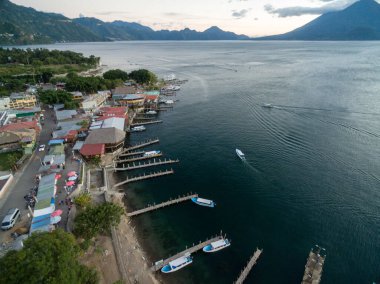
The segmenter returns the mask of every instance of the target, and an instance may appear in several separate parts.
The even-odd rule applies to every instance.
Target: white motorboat
[[[246,160],[245,157],[244,153],[240,150],[238,149],[236,149],[236,153],[241,160],[244,161]]]

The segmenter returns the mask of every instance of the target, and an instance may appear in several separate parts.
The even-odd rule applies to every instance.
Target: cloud
[[[236,19],[241,19],[245,17],[246,17],[249,11],[249,9],[244,9],[240,10],[233,10],[232,12],[232,16]]]
[[[319,0],[325,2],[333,2],[319,7],[311,7],[297,6],[280,8],[276,8],[269,4],[265,4],[264,8],[268,13],[277,15],[279,17],[289,17],[307,15],[319,15],[330,12],[337,11],[341,10],[347,7],[358,0],[347,0],[343,1],[335,0]]]

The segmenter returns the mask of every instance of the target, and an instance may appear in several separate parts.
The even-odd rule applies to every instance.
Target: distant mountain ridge
[[[285,34],[256,38],[262,40],[380,40],[380,4],[373,0],[360,0],[343,10],[335,12],[330,12],[322,15],[314,20],[303,26]]]
[[[246,36],[224,31],[216,27],[211,27],[203,32],[187,29],[179,31],[173,31],[165,30],[155,31],[149,27],[140,24],[120,21],[108,22],[104,22],[95,18],[84,18],[70,19],[60,14],[39,12],[34,9],[17,5],[7,0],[0,0],[0,45],[25,44],[38,44],[43,43],[66,42],[107,41],[120,40],[237,40],[250,39]]]

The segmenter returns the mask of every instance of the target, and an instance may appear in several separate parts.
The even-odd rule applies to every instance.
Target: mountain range
[[[32,44],[62,42],[114,41],[119,40],[244,40],[250,38],[246,36],[224,31],[219,28],[214,26],[202,32],[195,31],[187,28],[179,31],[173,31],[165,30],[155,31],[149,27],[140,24],[120,21],[108,22],[104,22],[95,18],[89,18],[83,17],[75,19],[70,19],[60,14],[39,12],[32,8],[28,8],[17,5],[7,0],[0,0],[0,45],[21,44]]]
[[[330,12],[322,15],[305,25],[290,32],[284,34],[258,38],[264,40],[345,40],[380,40],[380,4],[373,0],[360,0],[343,10],[334,12]]]
[[[109,41],[132,40],[249,40],[247,36],[224,31],[215,26],[209,28],[202,32],[195,31],[187,28],[179,31],[161,30],[157,31],[138,23],[119,21],[105,22],[95,18],[83,17],[71,19],[59,14],[40,12],[34,9],[17,5],[7,0],[0,0],[0,45],[38,44],[43,43],[69,42]],[[360,0],[343,10],[324,14],[303,26],[285,34],[256,38],[252,40],[380,40],[380,4],[373,0]]]

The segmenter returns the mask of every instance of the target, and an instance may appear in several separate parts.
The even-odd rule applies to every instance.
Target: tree
[[[90,239],[94,237],[100,233],[108,233],[111,227],[119,224],[122,215],[124,211],[122,207],[118,205],[108,202],[92,207],[90,207],[83,211],[75,218],[74,229],[74,234],[85,239]]]
[[[82,193],[74,199],[75,204],[83,208],[84,208],[88,207],[91,203],[91,195],[87,193]]]
[[[65,104],[65,108],[70,109],[74,109],[78,107],[78,104],[75,102],[73,102],[73,96],[71,93],[61,90],[56,90],[58,91],[52,90],[48,90],[50,91],[40,91],[39,94],[39,100],[45,104],[57,104],[62,103],[60,104]]]
[[[114,70],[110,70],[104,73],[103,76],[104,79],[113,80],[120,79],[124,81],[128,79],[128,73],[119,69],[112,69]]]
[[[131,71],[133,72],[129,73],[129,77],[137,82],[137,83],[142,84],[150,84],[155,83],[157,82],[157,78],[155,74],[148,70],[144,69],[138,69],[140,70]]]
[[[0,259],[0,284],[17,284],[21,283],[38,284],[42,283],[61,284],[81,283],[92,284],[98,283],[98,277],[96,271],[85,266],[79,263],[78,258],[80,250],[73,235],[65,232],[61,228],[49,233],[35,233],[24,242],[24,248],[19,251],[10,251],[4,257]]]

